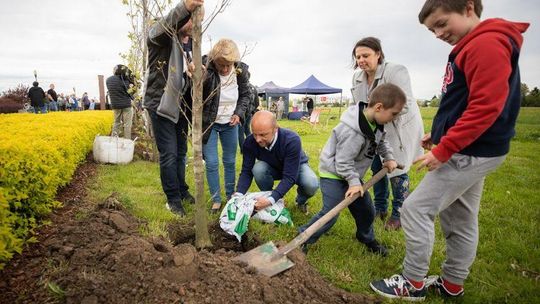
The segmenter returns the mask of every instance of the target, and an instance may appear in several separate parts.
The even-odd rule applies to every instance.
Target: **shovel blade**
[[[238,256],[233,259],[234,260],[243,262],[255,268],[259,274],[262,274],[271,277],[288,269],[296,265],[285,256],[279,258],[275,258],[278,253],[278,249],[272,241],[270,241]]]

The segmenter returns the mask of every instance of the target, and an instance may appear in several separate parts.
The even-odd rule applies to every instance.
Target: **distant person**
[[[72,111],[76,111],[77,109],[77,102],[76,98],[74,94],[70,94],[72,95],[67,95],[67,101],[66,105],[67,107],[67,111],[71,112]]]
[[[240,151],[242,154],[242,149],[245,138],[251,134],[251,128],[250,128],[252,116],[258,111],[259,103],[259,99],[256,87],[251,83],[249,84],[250,92],[250,101],[247,109],[245,114],[244,123],[239,127],[238,132],[238,136]]]
[[[47,97],[49,101],[49,110],[52,111],[58,111],[58,96],[55,90],[55,86],[54,84],[50,84],[50,87],[48,91],[47,92]]]
[[[285,108],[283,97],[279,97],[279,98],[276,104],[276,111],[277,115],[276,115],[278,120],[281,120],[283,116],[284,110],[284,106]]]
[[[90,99],[87,92],[84,92],[82,97],[81,100],[81,104],[84,110],[88,110],[90,105]]]
[[[90,110],[95,110],[96,98],[92,98],[90,101],[89,111]]]
[[[307,100],[306,105],[309,117],[312,113],[314,108],[314,100],[310,97],[308,97]]]
[[[225,194],[228,200],[234,192],[236,175],[236,154],[238,143],[238,126],[244,122],[244,117],[252,97],[249,87],[249,76],[248,65],[240,61],[240,53],[235,42],[229,39],[220,39],[202,61],[208,60],[203,92],[204,105],[202,126],[205,131],[203,138],[203,152],[205,163],[207,180],[212,202],[211,212],[218,212],[222,206],[219,166],[218,143],[221,144]]]
[[[185,178],[187,146],[187,140],[191,103],[190,84],[188,74],[189,66],[185,55],[179,43],[183,38],[191,36],[192,29],[191,14],[197,7],[203,7],[204,0],[185,0],[179,2],[167,15],[159,19],[149,28],[147,44],[148,48],[148,76],[145,83],[145,94],[143,104],[150,117],[159,155],[161,184],[167,199],[166,207],[174,213],[181,216],[186,215],[182,202],[194,203],[196,199],[189,193]],[[174,28],[178,31],[171,35],[170,30]]]
[[[319,172],[323,204],[321,211],[311,218],[309,222],[298,229],[300,233],[304,231],[325,215],[343,200],[360,192],[360,197],[351,203],[348,207],[356,223],[356,239],[365,245],[369,251],[383,256],[387,256],[387,249],[376,240],[373,227],[375,216],[375,211],[368,192],[363,189],[363,179],[374,158],[380,156],[384,158],[384,165],[391,172],[398,166],[393,157],[392,150],[385,138],[384,125],[397,117],[406,102],[406,94],[398,87],[391,84],[382,84],[371,93],[369,104],[359,103],[348,108],[341,118],[340,122],[333,130],[320,155]],[[314,243],[337,222],[338,214],[312,235],[304,244],[303,251],[307,251],[308,246]]]
[[[400,213],[403,203],[410,191],[410,181],[408,173],[414,159],[424,154],[420,143],[424,133],[423,123],[419,108],[413,96],[409,73],[404,66],[385,61],[385,57],[381,45],[380,40],[374,37],[366,37],[357,42],[352,51],[355,70],[352,82],[352,94],[355,102],[367,103],[369,93],[379,85],[386,83],[391,83],[400,87],[407,96],[407,102],[401,114],[394,120],[385,125],[386,137],[392,148],[397,162],[404,165],[404,169],[397,169],[390,173],[374,185],[374,201],[376,212],[376,216],[385,222],[384,229],[391,230],[401,229]],[[371,169],[374,174],[382,169],[382,163],[380,157],[375,157]],[[389,177],[392,191],[392,210],[391,215],[387,221],[387,214],[389,194]]]
[[[45,93],[41,87],[39,87],[39,84],[37,81],[33,82],[33,86],[29,89],[27,96],[30,98],[31,102],[31,106],[33,107],[35,115],[40,113],[43,114],[47,113],[47,109],[45,103]]]
[[[264,209],[284,197],[289,190],[296,184],[297,188],[296,204],[300,211],[305,214],[308,212],[307,203],[308,199],[314,195],[319,187],[318,178],[308,164],[308,158],[302,149],[300,136],[293,131],[279,127],[275,115],[268,111],[259,111],[253,115],[251,124],[252,134],[246,138],[244,145],[242,169],[238,180],[237,193],[246,194],[254,178],[260,191],[272,191],[271,197],[259,197],[255,206],[257,210]],[[274,180],[280,180],[279,184],[274,188]]]
[[[114,122],[112,132],[113,136],[118,136],[122,133],[124,138],[131,139],[131,132],[133,117],[133,105],[132,107],[133,98],[128,89],[133,85],[133,79],[131,75],[131,72],[127,66],[119,64],[114,67],[112,76],[108,77],[106,81],[107,90],[108,90],[114,117]]]
[[[419,21],[440,39],[453,46],[449,56],[442,89],[442,98],[430,132],[423,139],[422,145],[430,151],[415,160],[420,169],[426,167],[429,171],[404,203],[401,219],[406,242],[402,273],[369,284],[373,290],[385,297],[419,301],[425,299],[428,287],[445,298],[457,298],[465,295],[463,286],[476,256],[479,237],[478,217],[485,176],[501,165],[510,149],[510,142],[515,133],[515,124],[520,107],[521,95],[521,86],[518,62],[523,35],[530,24],[513,22],[498,18],[481,21],[482,0],[427,0],[419,13]],[[434,221],[438,217],[446,243],[446,258],[442,265],[442,274],[427,277],[435,238]]]

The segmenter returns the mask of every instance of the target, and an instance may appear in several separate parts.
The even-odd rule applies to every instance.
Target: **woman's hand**
[[[231,117],[231,119],[229,125],[232,126],[238,125],[240,123],[240,119],[238,115],[234,114]]]
[[[433,145],[432,141],[431,140],[431,133],[426,133],[421,140],[421,144],[423,148],[427,150],[431,150]]]

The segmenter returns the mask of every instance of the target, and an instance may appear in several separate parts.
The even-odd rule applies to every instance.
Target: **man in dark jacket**
[[[158,20],[150,27],[147,44],[148,48],[148,73],[145,85],[145,93],[143,106],[146,108],[151,119],[153,130],[160,156],[160,174],[162,187],[167,197],[167,208],[180,216],[186,215],[181,201],[194,203],[194,199],[188,190],[188,186],[185,181],[185,165],[187,150],[187,138],[189,110],[191,106],[191,97],[186,72],[188,68],[187,57],[181,47],[181,43],[186,37],[191,35],[191,13],[198,7],[203,7],[204,0],[184,0],[174,7],[165,17]],[[170,35],[171,30],[177,35]]]
[[[255,206],[255,210],[261,210],[274,203],[285,195],[294,185],[298,185],[296,203],[301,212],[307,213],[307,200],[314,195],[319,187],[318,177],[308,165],[308,158],[302,149],[301,140],[298,134],[288,129],[279,128],[276,118],[272,112],[266,111],[259,111],[253,115],[252,126],[253,133],[246,138],[244,145],[242,170],[237,185],[237,194],[246,194],[254,178],[261,191],[272,191],[271,196],[267,198],[263,196],[259,197]],[[273,190],[274,180],[281,180],[277,186]]]
[[[131,140],[131,131],[133,116],[132,97],[130,93],[128,92],[130,87],[133,86],[131,72],[126,65],[116,65],[113,71],[114,75],[107,78],[106,83],[109,96],[114,115],[114,123],[112,133],[115,136],[119,135],[122,128],[123,130],[123,137]]]
[[[34,113],[37,114],[41,111],[42,114],[48,113],[45,104],[45,94],[44,90],[40,87],[39,88],[39,84],[36,80],[34,83],[33,81],[33,87],[29,89],[28,93],[28,97],[29,97],[31,101],[31,105],[34,109]]]
[[[258,110],[259,104],[259,99],[256,87],[250,83],[249,86],[251,97],[249,104],[245,113],[244,123],[238,128],[238,135],[240,151],[242,154],[242,149],[245,138],[251,134],[250,124],[253,114]]]

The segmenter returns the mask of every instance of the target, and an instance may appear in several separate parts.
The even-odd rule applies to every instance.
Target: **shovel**
[[[288,259],[286,255],[291,251],[301,245],[306,241],[325,224],[355,200],[360,197],[359,193],[343,200],[326,214],[301,233],[290,242],[279,249],[275,245],[272,241],[268,242],[238,256],[234,260],[243,262],[255,268],[258,273],[271,277],[292,267],[295,265],[292,261]],[[364,193],[388,173],[388,169],[384,167],[380,171],[373,176],[370,180],[363,185]],[[403,165],[398,165],[398,169],[404,169]]]

